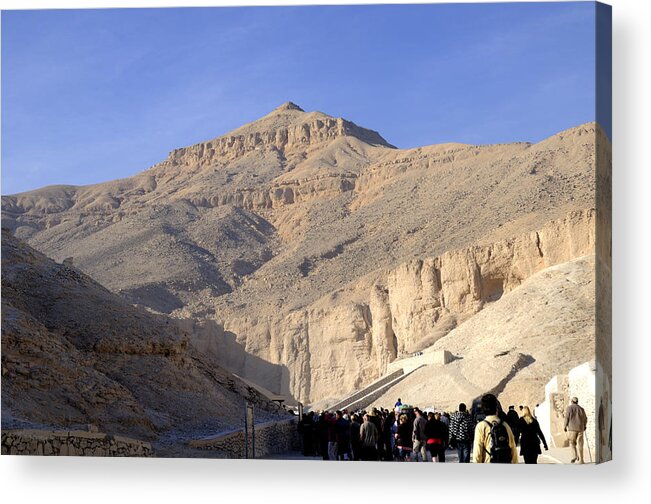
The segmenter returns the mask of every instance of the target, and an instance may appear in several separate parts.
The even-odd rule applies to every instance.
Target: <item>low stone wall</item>
[[[424,365],[446,365],[454,360],[454,356],[447,350],[440,350],[430,351],[427,350],[418,352],[410,356],[401,358],[389,363],[387,371],[390,371],[394,369],[402,369],[404,373],[408,373]]]
[[[300,449],[300,441],[297,429],[297,420],[293,418],[286,420],[255,425],[255,453],[253,458],[259,458],[270,454],[279,453]],[[223,452],[226,458],[245,458],[246,443],[244,430],[240,429],[209,438],[189,441],[189,446],[193,448]],[[251,435],[249,431],[249,457],[251,457]]]
[[[150,443],[120,436],[115,436],[103,433],[80,431],[17,430],[3,430],[1,437],[1,455],[47,455],[76,456],[128,456],[147,457],[153,455]]]

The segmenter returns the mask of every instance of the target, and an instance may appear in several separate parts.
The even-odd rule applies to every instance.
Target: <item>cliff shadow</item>
[[[268,361],[247,351],[242,343],[238,343],[236,333],[224,330],[223,326],[214,320],[207,319],[203,320],[183,319],[178,321],[182,329],[189,333],[191,343],[199,352],[208,354],[214,358],[218,364],[256,388],[262,393],[268,396],[284,396],[286,403],[297,403],[296,398],[290,393],[289,386],[291,377],[289,368],[282,364],[275,364]]]

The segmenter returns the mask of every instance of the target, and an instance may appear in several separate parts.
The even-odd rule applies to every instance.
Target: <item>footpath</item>
[[[539,463],[564,464],[571,465],[572,451],[569,447],[550,448],[547,452],[541,447],[543,452],[539,457]],[[591,464],[592,460],[587,447],[584,447],[584,460],[585,464]]]
[[[538,464],[570,464],[571,456],[571,449],[567,448],[551,448],[546,451],[543,448],[543,452],[539,457]],[[291,451],[282,453],[272,454],[262,457],[263,459],[284,460],[306,460],[323,461],[322,457],[307,456],[303,456],[301,452],[297,451]],[[448,450],[446,453],[446,463],[457,463],[458,461],[456,450]],[[586,463],[588,463],[589,455],[585,449]],[[519,456],[519,463],[524,464],[523,458]]]

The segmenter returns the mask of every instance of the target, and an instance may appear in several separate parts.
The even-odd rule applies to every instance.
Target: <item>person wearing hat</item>
[[[584,443],[584,433],[587,427],[587,417],[584,409],[578,405],[578,397],[571,397],[571,404],[566,408],[564,427],[564,431],[568,433],[568,437],[572,454],[571,464],[577,462],[580,464],[584,463],[583,449]]]

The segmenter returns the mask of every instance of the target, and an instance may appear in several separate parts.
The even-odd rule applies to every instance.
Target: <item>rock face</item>
[[[410,367],[410,361],[424,365],[377,400],[377,404],[387,405],[397,397],[408,398],[415,403],[455,411],[460,401],[470,405],[472,400],[488,392],[495,393],[503,406],[525,404],[532,406],[545,400],[545,386],[550,377],[564,373],[595,355],[595,264],[594,253],[540,270],[522,282],[520,286],[505,294],[423,351],[421,355],[405,357],[403,361],[395,361],[391,367]],[[437,360],[437,353],[448,350],[453,356],[452,362],[444,364]]]
[[[367,281],[342,290],[335,298],[329,295],[303,309],[284,315],[229,319],[227,328],[246,350],[243,361],[233,369],[233,361],[227,364],[235,372],[270,385],[273,378],[267,374],[261,376],[247,354],[256,355],[266,361],[287,366],[289,373],[276,376],[276,383],[270,387],[292,395],[305,401],[331,399],[333,391],[341,396],[384,374],[389,362],[426,348],[503,296],[517,288],[528,278],[546,268],[594,253],[595,211],[573,212],[564,219],[552,221],[539,230],[488,245],[478,245],[465,249],[447,252],[441,256],[410,261],[380,275],[369,286]],[[594,345],[585,339],[586,350],[594,352]]]
[[[56,186],[2,198],[3,225],[58,261],[74,256],[73,264],[128,301],[172,316],[203,352],[237,374],[307,403],[340,397],[378,378],[393,360],[430,346],[543,268],[594,253],[595,161],[598,144],[608,158],[610,144],[594,122],[566,130],[541,142],[478,146],[453,143],[397,150],[375,132],[318,112],[306,112],[289,102],[264,117],[216,139],[173,151],[166,160],[131,178],[86,187]]]
[[[139,438],[156,439],[170,430],[191,432],[209,429],[213,432],[239,426],[244,399],[252,400],[271,417],[278,408],[222,368],[207,355],[201,356],[188,343],[188,338],[168,319],[132,306],[74,268],[55,263],[3,230],[2,237],[2,415],[3,429],[19,427],[72,429],[94,425],[109,433],[132,435]]]

